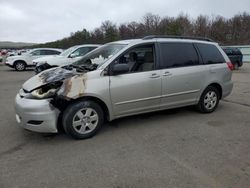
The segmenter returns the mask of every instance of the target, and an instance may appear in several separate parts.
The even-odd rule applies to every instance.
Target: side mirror
[[[112,74],[115,75],[123,74],[129,72],[129,66],[126,64],[115,64],[112,68]]]
[[[73,53],[68,56],[70,58],[74,58],[78,56],[79,55]]]

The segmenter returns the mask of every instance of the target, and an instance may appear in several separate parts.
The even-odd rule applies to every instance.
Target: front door
[[[155,53],[155,49],[154,44],[148,44],[135,47],[130,49],[113,62],[112,66],[117,63],[125,63],[129,65],[129,71],[128,73],[112,76],[110,76],[110,91],[113,109],[115,116],[117,117],[129,115],[151,111],[159,109],[159,106],[161,94],[161,78],[160,74],[161,70],[155,70],[156,58]]]

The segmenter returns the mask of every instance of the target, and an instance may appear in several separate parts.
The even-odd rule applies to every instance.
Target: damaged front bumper
[[[57,133],[58,131],[57,126],[58,118],[60,111],[49,102],[53,99],[44,99],[42,100],[28,99],[21,97],[19,93],[18,95],[17,93],[15,101],[16,119],[19,125],[24,128],[33,131],[43,133]]]

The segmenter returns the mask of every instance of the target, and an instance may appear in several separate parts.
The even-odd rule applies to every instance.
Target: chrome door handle
[[[152,78],[159,78],[161,76],[159,75],[155,73],[154,73],[149,77]]]
[[[173,74],[171,73],[167,71],[167,72],[164,73],[163,76],[171,76]]]

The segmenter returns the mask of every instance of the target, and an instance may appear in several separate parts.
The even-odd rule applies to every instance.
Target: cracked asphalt
[[[90,139],[78,141],[71,139],[64,134],[48,135],[34,133],[26,131],[19,127],[15,121],[14,104],[14,97],[24,81],[33,75],[33,71],[16,72],[5,66],[0,66],[0,157],[0,188],[21,187],[111,187],[117,188],[148,187],[182,187],[189,188],[200,187],[204,188],[208,187],[249,188],[250,184],[250,63],[244,65],[241,69],[233,73],[234,88],[232,94],[221,102],[217,110],[211,114],[201,114],[195,111],[190,107],[164,111],[124,118],[115,121],[104,126],[98,135]]]

